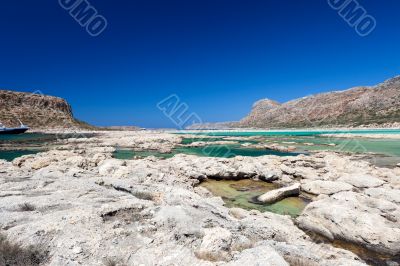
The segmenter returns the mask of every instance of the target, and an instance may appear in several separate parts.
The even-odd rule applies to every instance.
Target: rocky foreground
[[[0,233],[15,243],[19,243],[24,247],[40,245],[45,255],[40,263],[46,265],[365,265],[365,261],[349,250],[334,247],[331,243],[347,243],[341,247],[353,246],[376,255],[376,259],[395,265],[396,256],[400,254],[400,168],[392,169],[377,168],[366,162],[353,160],[354,158],[333,153],[321,153],[310,156],[282,157],[273,156],[253,157],[237,157],[230,159],[178,155],[166,160],[151,157],[135,160],[120,160],[111,158],[116,146],[134,148],[139,150],[150,149],[168,152],[182,140],[180,136],[154,132],[108,132],[93,138],[62,140],[57,149],[35,155],[29,155],[16,159],[12,162],[0,161]],[[198,184],[207,178],[218,179],[240,179],[253,178],[288,186],[300,184],[300,191],[313,199],[300,216],[296,218],[267,212],[251,211],[235,208],[227,209],[221,198],[212,195]],[[315,236],[328,241],[316,241]]]

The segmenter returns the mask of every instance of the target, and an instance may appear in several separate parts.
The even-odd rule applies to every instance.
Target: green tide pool
[[[228,208],[237,207],[249,210],[254,209],[264,212],[268,211],[270,212],[287,215],[294,217],[300,215],[303,210],[310,201],[302,197],[290,197],[277,202],[273,204],[258,204],[255,200],[256,197],[274,189],[278,189],[278,186],[274,184],[261,181],[256,181],[248,179],[236,181],[226,180],[208,180],[200,184],[200,186],[207,188],[211,193],[222,198]]]

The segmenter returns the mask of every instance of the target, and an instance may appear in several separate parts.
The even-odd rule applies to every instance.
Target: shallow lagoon
[[[228,132],[231,134],[223,135],[219,132],[220,136],[212,138],[184,138],[181,144],[188,144],[199,141],[204,142],[209,142],[209,145],[202,147],[185,147],[183,146],[177,147],[169,154],[162,154],[156,151],[145,151],[117,150],[114,154],[114,158],[125,159],[140,158],[153,155],[162,158],[169,158],[180,153],[200,156],[219,157],[231,158],[238,155],[243,156],[250,156],[254,157],[266,155],[289,156],[294,156],[300,154],[306,154],[311,152],[326,151],[344,152],[365,155],[365,159],[380,167],[395,167],[400,161],[400,139],[352,138],[344,138],[321,136],[317,135],[311,136],[259,136],[255,140],[253,135],[244,136],[242,140],[235,140],[239,144],[219,145],[213,145],[214,141],[228,140],[232,133],[238,133],[242,134],[244,132]],[[292,146],[296,147],[295,152],[280,152],[272,150],[244,147],[240,145],[244,143],[255,143],[278,144],[284,146]]]
[[[249,210],[254,209],[264,212],[267,211],[280,214],[289,215],[293,217],[300,215],[303,210],[310,201],[302,197],[289,197],[273,204],[258,204],[254,199],[259,195],[278,188],[278,186],[274,184],[261,181],[257,181],[249,179],[236,181],[224,180],[208,180],[200,184],[216,196],[222,197],[227,207],[238,207]]]
[[[227,132],[218,131],[212,132],[188,132],[188,134],[204,135],[208,137],[213,136],[221,139],[229,137],[259,137],[259,142],[274,143],[286,146],[296,146],[296,152],[302,153],[322,151],[327,151],[346,152],[365,155],[368,156],[367,160],[376,165],[382,167],[395,167],[400,161],[400,139],[393,139],[361,138],[357,137],[351,138],[345,138],[326,136],[321,136],[321,134],[394,134],[400,134],[400,130],[396,129],[390,129],[374,130],[332,130],[310,131],[265,131],[243,132],[235,132],[231,131]],[[203,141],[207,141],[206,137]]]
[[[25,134],[11,135],[0,135],[0,159],[11,161],[16,158],[20,157],[24,155],[35,154],[39,152],[47,150],[49,144],[54,145],[56,141],[60,139],[89,137],[94,136],[94,134],[76,134],[72,133],[62,134],[55,134],[33,133],[23,133]]]
[[[203,147],[178,147],[174,149],[171,153],[161,153],[157,151],[138,151],[127,149],[118,149],[113,153],[113,157],[117,159],[126,159],[143,158],[149,156],[154,156],[160,158],[170,158],[177,154],[187,154],[192,155],[212,157],[231,158],[237,156],[249,156],[254,157],[266,155],[287,156],[295,156],[301,153],[294,153],[282,152],[271,150],[250,148],[242,147],[239,145],[212,145],[212,141],[211,144]]]
[[[35,154],[41,151],[33,150],[9,150],[7,151],[0,151],[0,160],[12,161],[13,160],[16,158],[26,155]]]
[[[400,129],[360,129],[356,130],[279,130],[257,131],[196,131],[184,131],[176,133],[178,134],[204,135],[209,136],[233,136],[237,137],[254,136],[313,136],[325,134],[400,134]]]

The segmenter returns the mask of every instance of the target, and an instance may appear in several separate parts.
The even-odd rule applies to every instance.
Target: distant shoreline
[[[290,129],[282,130],[284,129],[276,130],[235,129],[225,130],[188,130],[176,131],[172,133],[185,134],[192,134],[194,135],[209,134],[217,136],[223,136],[225,132],[228,135],[236,136],[235,132],[239,135],[244,134],[247,136],[257,135],[262,136],[308,136],[315,136],[331,138],[358,138],[381,139],[400,139],[400,128],[379,128],[370,129],[360,128],[356,129],[352,128],[322,129]]]
[[[392,128],[384,128],[386,127],[378,128],[366,128],[360,127],[362,128],[298,128],[276,129],[264,129],[246,128],[242,128],[220,129],[201,129],[179,130],[174,130],[181,133],[184,132],[305,132],[303,131],[310,132],[324,132],[347,131],[351,131],[355,132],[360,131],[372,131],[370,132],[377,131],[399,131],[400,135],[400,127]]]

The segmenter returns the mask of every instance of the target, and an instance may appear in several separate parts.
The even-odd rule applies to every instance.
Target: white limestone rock
[[[301,184],[297,183],[290,186],[270,191],[264,194],[257,197],[257,200],[264,203],[273,203],[281,200],[287,197],[294,196],[298,196],[300,192],[300,185]]]
[[[338,181],[344,182],[353,185],[354,187],[361,188],[368,188],[377,187],[383,185],[385,182],[382,180],[377,178],[370,175],[357,175],[351,174],[353,175],[346,175],[338,179]]]
[[[332,181],[316,180],[314,181],[308,182],[301,185],[301,189],[306,192],[316,195],[323,194],[327,195],[331,195],[339,192],[352,190],[353,186],[347,183],[336,181]]]
[[[223,228],[217,227],[215,228],[205,229],[205,234],[202,241],[201,245],[197,253],[198,257],[206,260],[217,261],[226,261],[230,260],[230,255],[229,253],[232,242],[232,236],[231,232]]]
[[[298,225],[305,229],[313,231],[316,228],[315,232],[319,233],[326,231],[336,239],[340,239],[360,245],[373,251],[394,255],[400,253],[400,209],[398,205],[381,199],[372,198],[365,195],[347,191],[338,193],[326,198],[311,203],[306,207],[301,216],[297,218]]]
[[[228,266],[245,265],[249,265],[282,266],[290,266],[279,253],[277,253],[274,249],[267,245],[261,245],[250,249],[247,249],[237,255],[232,261],[225,265]]]

